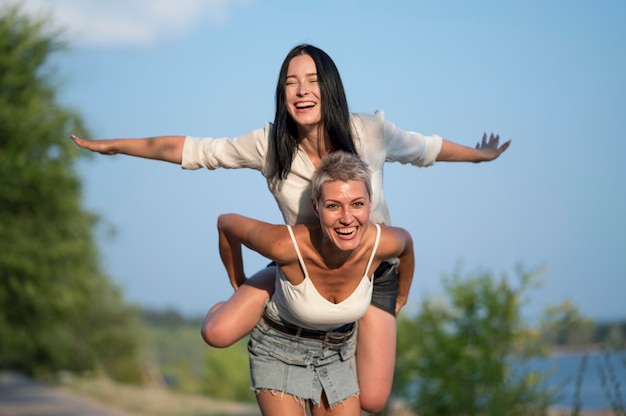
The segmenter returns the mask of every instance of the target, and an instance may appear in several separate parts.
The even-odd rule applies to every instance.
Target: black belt
[[[325,331],[311,330],[292,325],[279,322],[271,318],[264,313],[263,316],[264,321],[271,327],[276,330],[285,334],[323,342],[325,347],[341,347],[354,335],[355,329],[355,323],[351,323],[343,326],[334,331],[329,332]]]

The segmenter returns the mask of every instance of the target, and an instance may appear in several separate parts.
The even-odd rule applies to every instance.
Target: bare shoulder
[[[407,230],[401,227],[391,226],[380,224],[381,232],[381,240],[384,239],[398,240],[406,239],[409,234]]]
[[[412,241],[410,233],[405,228],[391,226],[381,225],[381,234],[379,246],[379,251],[382,256],[396,256],[403,252],[408,245],[412,245]]]
[[[271,251],[275,262],[282,265],[297,261],[297,254],[287,225],[283,225],[272,228],[271,235],[264,236],[271,242]],[[308,237],[308,232],[305,226],[295,225],[297,226],[292,226],[293,233],[299,245],[306,244],[304,239]]]

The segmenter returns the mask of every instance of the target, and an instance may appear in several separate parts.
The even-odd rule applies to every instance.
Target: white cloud
[[[55,27],[62,28],[73,43],[103,46],[129,45],[146,46],[167,38],[182,36],[197,24],[221,25],[226,23],[233,8],[248,5],[253,0],[77,0],[22,0],[23,10],[29,13],[50,15]]]

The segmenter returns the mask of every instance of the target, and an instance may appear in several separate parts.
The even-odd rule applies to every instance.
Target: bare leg
[[[320,406],[312,405],[310,407],[312,416],[360,416],[361,412],[359,396],[353,396],[348,398],[332,407],[330,407],[325,394],[322,394],[322,402]]]
[[[288,415],[299,416],[299,415],[306,416],[305,401],[296,398],[288,394],[280,392],[274,392],[266,390],[258,391],[256,397],[263,416],[284,416]]]
[[[356,359],[357,363],[357,370],[360,392],[361,409],[371,413],[376,413],[383,410],[389,398],[392,386],[396,351],[396,324],[395,317],[379,308],[370,305],[367,312],[359,321]]]
[[[251,331],[261,318],[265,303],[274,291],[276,267],[267,267],[248,279],[231,297],[228,301],[219,303],[212,307],[205,318],[201,331],[202,337],[208,345],[219,348],[224,348],[229,346],[241,339]]]

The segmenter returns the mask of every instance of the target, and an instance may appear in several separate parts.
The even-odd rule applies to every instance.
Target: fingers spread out
[[[500,147],[499,144],[499,139],[500,139],[498,134],[491,133],[487,141],[487,135],[488,134],[484,133],[482,138],[482,142],[477,142],[475,149],[494,149],[498,150],[498,154],[504,152],[509,146],[511,142],[510,140],[506,142]]]

